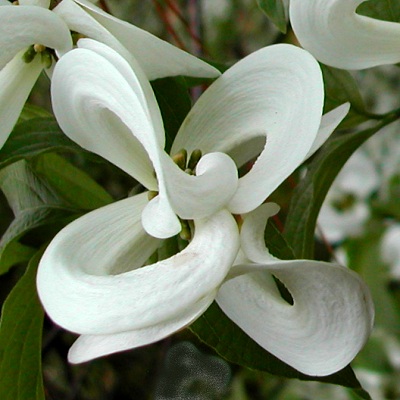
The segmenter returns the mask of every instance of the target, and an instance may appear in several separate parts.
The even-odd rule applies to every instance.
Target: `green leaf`
[[[397,0],[376,0],[372,1],[367,1],[362,3],[357,9],[357,13],[374,18],[394,22],[400,22],[400,2]]]
[[[344,120],[340,125],[341,128],[348,128],[356,126],[370,118],[375,116],[367,111],[364,101],[360,93],[356,82],[352,75],[347,71],[320,64],[323,75],[324,81],[325,97],[324,112],[327,112],[337,107],[346,102],[350,102],[351,108],[348,114]]]
[[[395,298],[388,289],[390,280],[390,272],[388,267],[382,261],[379,256],[381,253],[380,247],[382,234],[385,228],[381,225],[378,225],[372,220],[366,230],[366,234],[359,238],[350,240],[346,244],[347,253],[349,258],[349,266],[360,274],[370,288],[375,308],[375,326],[383,328],[387,332],[394,334],[400,333],[400,307]]]
[[[249,368],[267,372],[276,375],[289,378],[295,378],[303,380],[311,380],[337,384],[351,388],[362,390],[360,385],[350,366],[332,375],[325,377],[306,376],[283,362],[265,350],[256,343],[225,315],[217,305],[213,303],[206,312],[190,326],[190,330],[194,333],[204,342],[211,347],[222,357],[230,362]],[[284,238],[272,222],[269,221],[266,228],[265,233],[266,244],[272,254],[283,259],[293,259],[294,255]]]
[[[35,118],[51,118],[52,116],[53,115],[46,110],[41,107],[32,104],[26,103],[24,106],[19,118],[18,123]]]
[[[25,274],[10,293],[3,306],[0,324],[0,391],[2,400],[45,400],[41,367],[41,349],[43,318],[44,314],[36,292],[36,272],[38,263],[41,255],[37,255],[31,261]]]
[[[279,30],[283,33],[287,33],[287,25],[285,7],[283,0],[257,0],[258,5],[263,12],[269,17]]]
[[[314,234],[316,222],[320,208],[327,193],[333,181],[343,166],[357,148],[375,133],[388,124],[398,119],[398,115],[392,114],[384,119],[373,127],[360,132],[343,135],[329,139],[323,147],[309,164],[307,174],[298,185],[293,194],[285,227],[285,236],[295,253],[297,258],[305,258],[312,259],[314,251]]]
[[[40,245],[51,238],[55,233],[73,219],[80,215],[77,209],[64,204],[62,200],[46,181],[37,176],[27,162],[22,160],[0,171],[0,186],[4,193],[14,213],[15,218],[3,236],[0,242],[0,273],[4,273],[17,262],[21,259],[12,253],[17,247],[21,251],[23,250],[17,243],[21,238],[33,231],[36,233],[28,241],[33,247]],[[22,255],[30,250],[25,248]]]
[[[323,74],[325,90],[325,95],[326,97],[325,102],[326,112],[346,102],[350,102],[352,106],[357,112],[362,114],[366,112],[364,101],[360,93],[356,82],[352,75],[347,71],[330,67],[325,65],[321,65],[321,69]]]
[[[31,158],[45,152],[64,151],[71,151],[88,153],[65,136],[59,127],[54,118],[33,118],[16,125],[10,136],[0,152],[0,169],[19,160],[25,158]]]
[[[36,175],[44,180],[56,191],[58,196],[63,200],[64,204],[69,205],[74,208],[85,210],[92,210],[106,205],[113,201],[113,197],[84,172],[77,168],[61,157],[56,154],[50,153],[36,158],[32,160],[31,165]]]
[[[185,82],[184,78],[174,77],[176,78],[165,78],[156,80],[151,83],[156,96],[157,101],[159,105],[163,120],[166,138],[165,150],[169,152],[176,135],[182,123],[191,107],[191,101]]]

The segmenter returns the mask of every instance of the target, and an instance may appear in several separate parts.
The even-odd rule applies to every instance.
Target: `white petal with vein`
[[[238,229],[234,218],[226,211],[222,211],[208,220],[196,221],[194,238],[183,251],[168,259],[140,268],[142,262],[150,255],[155,239],[148,236],[141,227],[139,216],[146,203],[145,193],[113,204],[94,211],[75,221],[62,230],[49,245],[40,263],[37,283],[39,296],[48,314],[56,323],[69,330],[79,333],[92,335],[117,333],[146,328],[183,317],[193,307],[216,290],[226,276],[237,254],[239,247]],[[140,254],[140,260],[135,259],[134,254]]]
[[[341,266],[329,263],[307,260],[280,260],[270,255],[267,249],[262,247],[265,219],[277,210],[272,204],[265,204],[246,217],[241,230],[241,240],[243,253],[255,264],[239,265],[232,268],[229,280],[221,287],[216,300],[224,312],[255,341],[268,351],[289,365],[306,374],[314,376],[323,376],[331,374],[345,367],[355,356],[366,342],[372,329],[374,311],[370,292],[359,276],[352,271]],[[291,294],[294,304],[290,304],[282,298],[272,277],[279,278]]]
[[[132,176],[149,189],[156,190],[157,185],[150,159],[141,142],[133,134],[138,132],[155,140],[153,127],[141,87],[133,73],[125,76],[103,57],[90,50],[84,49],[75,49],[60,59],[55,68],[52,80],[52,99],[53,109],[59,124],[65,133],[73,140],[86,149],[102,156]],[[120,118],[127,115],[131,123],[132,132]]]
[[[322,115],[323,95],[323,87],[321,71],[315,59],[308,53],[301,49],[288,45],[277,45],[267,47],[249,55],[224,73],[201,97],[194,106],[182,125],[172,148],[173,153],[184,147],[189,151],[199,148],[205,153],[219,151],[227,153],[240,165],[259,155],[251,170],[239,180],[238,189],[229,204],[229,209],[234,213],[244,213],[254,209],[264,201],[277,187],[286,178],[302,163],[316,138]]]
[[[73,363],[81,363],[95,358],[114,353],[135,348],[153,343],[162,339],[180,330],[189,325],[205,311],[215,298],[216,293],[212,292],[211,294],[203,299],[191,308],[182,316],[176,319],[170,320],[147,328],[107,335],[83,335],[78,338],[69,350],[68,356],[68,360]]]
[[[362,69],[385,64],[394,64],[400,62],[400,53],[398,47],[400,39],[400,24],[366,17],[356,13],[356,8],[365,0],[290,0],[290,18],[293,29],[301,45],[310,52],[319,60],[325,64],[344,69]]]

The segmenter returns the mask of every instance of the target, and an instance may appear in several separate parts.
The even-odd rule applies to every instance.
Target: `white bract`
[[[290,20],[294,31],[301,45],[313,54],[317,59],[326,64],[334,67],[346,69],[361,69],[388,64],[394,64],[400,62],[400,53],[398,47],[400,39],[400,24],[367,17],[356,13],[357,7],[365,0],[290,0]]]
[[[216,78],[220,74],[216,69],[162,40],[132,25],[111,16],[89,2],[84,0],[64,0],[53,10],[48,9],[51,0],[20,0],[18,7],[5,0],[0,2],[0,118],[2,122],[0,128],[0,148],[4,144],[17,120],[33,86],[44,67],[49,68],[54,61],[73,48],[72,32],[104,42],[118,51],[129,61],[132,51],[150,80],[167,76],[182,75]]]
[[[111,48],[89,39],[78,41],[78,48],[65,55],[56,65],[52,81],[53,110],[63,131],[78,144],[115,164],[157,195],[149,201],[146,193],[136,195],[94,211],[75,221],[62,230],[50,244],[40,263],[37,282],[39,295],[48,314],[57,324],[81,335],[69,351],[70,362],[83,362],[99,356],[155,342],[187,326],[203,313],[218,294],[218,302],[229,317],[262,346],[298,370],[313,375],[330,374],[345,366],[360,349],[370,332],[373,316],[369,291],[353,272],[338,266],[306,260],[282,261],[269,257],[263,241],[263,227],[268,217],[278,211],[276,205],[262,203],[329,135],[348,111],[348,105],[342,106],[322,118],[323,84],[320,70],[316,60],[303,50],[289,45],[277,45],[257,51],[237,63],[212,84],[196,103],[183,123],[172,146],[172,154],[183,148],[190,153],[199,148],[203,153],[192,175],[185,173],[164,150],[165,136],[159,108],[147,78],[138,63],[128,62]],[[168,259],[149,265],[144,264],[164,239],[179,233],[182,220],[190,220],[194,227],[193,238],[184,250]],[[295,303],[292,307],[281,298],[271,280],[271,274],[276,275],[291,291]],[[249,172],[239,179],[237,168],[258,157]],[[240,230],[233,214],[242,214],[245,222]]]

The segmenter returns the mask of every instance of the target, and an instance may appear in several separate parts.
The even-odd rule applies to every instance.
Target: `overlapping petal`
[[[238,189],[229,204],[229,209],[234,213],[245,213],[254,209],[263,202],[268,195],[303,162],[315,139],[321,122],[323,99],[323,87],[321,71],[315,59],[308,53],[301,49],[288,45],[274,45],[251,54],[233,66],[211,85],[194,106],[182,126],[173,145],[172,152],[185,148],[189,151],[199,148],[204,152],[217,151],[225,152],[233,158],[238,166],[258,156],[251,170],[239,180]]]
[[[66,21],[70,29],[102,42],[115,49],[130,62],[130,54],[133,54],[140,64],[148,79],[151,80],[168,76],[183,75],[214,78],[220,75],[218,70],[206,63],[137,27],[110,15],[88,1],[82,0],[64,0],[53,10]]]
[[[96,210],[80,218],[63,229],[50,244],[40,262],[37,283],[39,296],[49,316],[58,324],[67,329],[78,333],[94,335],[120,333],[180,320],[188,322],[188,313],[192,310],[192,316],[199,312],[215,293],[235,259],[239,246],[239,235],[235,219],[226,211],[222,211],[210,219],[196,221],[194,238],[183,251],[168,259],[140,268],[143,263],[155,249],[158,241],[145,233],[141,226],[140,215],[147,202],[145,193]]]
[[[246,256],[255,263],[234,266],[230,274],[231,278],[221,288],[217,297],[217,301],[222,310],[256,342],[283,361],[304,373],[315,376],[322,376],[331,374],[346,366],[363,346],[371,332],[374,312],[369,290],[357,274],[341,266],[317,261],[303,260],[284,261],[273,258],[263,244],[263,236],[266,218],[277,211],[275,205],[267,204],[247,215],[241,230],[241,248]],[[272,276],[279,279],[289,291],[293,300],[293,306],[284,300],[281,296]]]
[[[6,6],[0,7],[0,41],[1,45],[0,60],[0,69],[4,67],[20,50],[24,49],[33,44],[41,44],[45,46],[57,50],[61,55],[72,49],[72,41],[69,29],[65,22],[57,15],[51,11],[37,6],[11,6]]]
[[[356,9],[365,0],[290,0],[290,18],[293,29],[301,45],[310,52],[319,60],[325,64],[344,69],[360,69],[387,64],[392,64],[400,62],[400,54],[398,50],[398,44],[400,40],[400,24],[366,17],[356,13]]]
[[[102,44],[87,40],[83,42],[85,49],[77,49],[65,56],[57,63],[52,80],[52,92],[53,110],[63,131],[81,146],[102,156],[133,176],[149,189],[158,190],[159,194],[148,206],[144,213],[143,224],[146,230],[155,237],[165,238],[180,232],[180,223],[175,214],[187,219],[204,218],[223,208],[235,192],[237,185],[237,170],[232,160],[224,154],[208,154],[197,166],[197,176],[186,175],[164,151],[164,133],[159,109],[148,81],[141,78],[141,68],[136,64],[135,73],[119,54]]]
[[[113,353],[135,348],[156,342],[180,330],[189,325],[205,311],[215,298],[216,293],[212,292],[187,310],[183,315],[178,318],[154,325],[147,328],[138,329],[133,331],[117,333],[108,335],[81,335],[75,342],[70,349],[68,355],[68,360],[73,363],[81,363],[99,357]]]
[[[0,147],[3,146],[16,122],[27,99],[31,90],[43,68],[40,59],[38,57],[29,64],[25,63],[22,58],[22,54],[20,51],[0,72]]]

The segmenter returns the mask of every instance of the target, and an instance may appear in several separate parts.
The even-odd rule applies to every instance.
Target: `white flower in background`
[[[164,151],[165,137],[159,109],[148,81],[138,63],[134,67],[109,47],[86,38],[77,43],[81,47],[66,54],[56,65],[52,82],[52,96],[54,112],[64,132],[81,146],[106,158],[136,179],[157,195],[149,201],[145,192],[96,210],[75,221],[62,230],[50,244],[40,263],[37,280],[39,296],[49,316],[59,325],[81,335],[70,350],[69,361],[78,362],[155,342],[188,325],[204,312],[218,294],[218,302],[230,318],[263,347],[302,372],[314,375],[327,375],[344,367],[362,347],[371,330],[373,311],[368,290],[356,274],[340,266],[306,260],[282,261],[271,257],[265,249],[263,231],[267,218],[278,211],[275,204],[260,205],[329,135],[348,111],[348,105],[342,106],[322,118],[323,84],[319,64],[306,52],[291,45],[277,45],[257,51],[237,63],[212,84],[193,107],[183,124],[172,147],[172,155],[184,148],[191,155],[200,149],[203,155],[187,175]],[[180,232],[182,219],[194,225],[191,241],[183,251],[165,260],[149,265],[144,264],[165,238]],[[293,307],[283,300],[272,282],[271,273],[277,276],[289,289],[294,299]],[[248,174],[238,179],[237,168],[259,156]],[[245,221],[240,231],[233,214],[241,214]],[[223,283],[235,263],[227,282]]]
[[[133,52],[149,80],[167,76],[182,75],[216,78],[220,74],[215,68],[143,30],[109,15],[89,2],[82,0],[63,0],[54,10],[49,10],[50,0],[20,0],[17,6],[5,0],[0,0],[0,42],[1,46],[0,63],[0,118],[2,122],[0,128],[0,147],[5,143],[18,118],[35,82],[44,68],[49,68],[56,59],[72,49],[73,43],[71,31],[104,42],[118,51],[129,61]]]
[[[390,272],[392,277],[396,279],[400,279],[400,223],[394,223],[389,225],[384,234],[382,238],[381,245],[381,255],[384,262],[387,263],[390,268]]]
[[[361,233],[364,225],[370,215],[368,200],[373,193],[378,190],[380,183],[380,178],[373,162],[363,147],[354,153],[337,176],[331,187],[321,208],[318,220],[319,227],[324,237],[330,242],[338,242]]]
[[[290,9],[289,14],[292,27],[301,45],[310,52],[320,61],[331,66],[344,69],[361,69],[388,64],[394,64],[400,62],[400,53],[398,47],[400,39],[400,24],[371,18],[357,14],[356,9],[365,0],[290,0]]]

